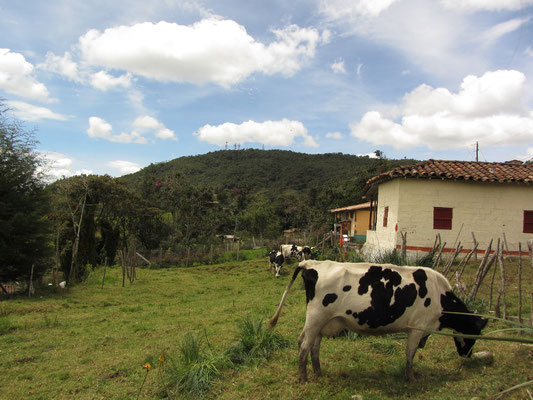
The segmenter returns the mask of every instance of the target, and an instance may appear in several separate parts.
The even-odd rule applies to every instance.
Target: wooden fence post
[[[522,317],[522,286],[521,288],[522,282],[521,283],[522,277],[522,251],[521,244],[519,241],[518,245],[519,251],[519,258],[518,279],[518,318],[520,323],[522,323],[523,322]]]
[[[475,232],[472,232],[472,236],[475,249],[476,248],[477,248],[479,244],[476,239],[474,233]],[[477,261],[477,250],[474,254],[474,260]]]

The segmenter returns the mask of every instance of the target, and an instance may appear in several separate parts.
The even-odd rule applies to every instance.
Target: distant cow
[[[299,253],[300,254],[299,261],[306,260],[310,259],[311,257],[312,252],[312,248],[308,246],[303,246]]]
[[[453,294],[451,286],[444,276],[431,269],[420,267],[396,266],[389,264],[355,263],[340,263],[336,262],[307,260],[300,263],[283,295],[279,306],[270,323],[271,328],[275,326],[289,290],[300,271],[305,285],[307,304],[306,321],[299,339],[299,382],[307,382],[307,357],[310,351],[314,374],[320,377],[321,371],[319,359],[320,344],[323,336],[333,336],[346,329],[365,334],[383,334],[397,332],[407,332],[406,363],[405,375],[408,380],[414,380],[413,359],[418,348],[423,348],[430,332],[448,328],[463,334],[479,335],[488,321],[478,316],[459,314],[469,312],[464,303]],[[470,356],[475,339],[454,338],[456,349],[461,356]]]
[[[280,246],[280,250],[286,260],[292,257],[296,257],[298,252],[298,247],[294,244],[284,244]]]
[[[281,269],[285,260],[285,258],[282,253],[281,251],[274,250],[269,253],[269,260],[271,268],[275,270],[275,276],[278,277],[280,276]]]

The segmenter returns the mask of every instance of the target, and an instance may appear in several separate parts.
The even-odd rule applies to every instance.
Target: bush
[[[180,347],[180,359],[176,362],[170,360],[169,368],[167,370],[167,395],[179,394],[192,398],[202,398],[206,395],[214,381],[220,374],[222,369],[229,365],[227,358],[202,349],[196,337],[189,332],[185,337]]]
[[[400,252],[396,248],[391,250],[383,250],[374,256],[373,262],[380,264],[386,264],[403,265],[404,261],[401,256]]]
[[[241,364],[254,363],[269,358],[273,351],[287,347],[290,343],[287,339],[283,338],[280,334],[272,330],[263,328],[263,319],[253,319],[248,317],[238,322],[238,334],[236,342],[227,352],[228,358],[235,364]]]

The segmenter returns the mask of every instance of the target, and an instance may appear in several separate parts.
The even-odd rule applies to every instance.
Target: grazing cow
[[[285,244],[280,246],[280,250],[282,253],[285,259],[288,259],[292,257],[296,257],[298,253],[298,247],[294,244]]]
[[[273,268],[275,263],[275,259],[278,252],[277,250],[271,250],[273,251],[269,252],[269,263],[271,268]]]
[[[311,258],[312,250],[312,248],[308,246],[304,246],[301,251],[302,252],[302,256],[304,260],[307,260]]]
[[[283,252],[274,250],[269,253],[269,257],[270,265],[275,271],[275,276],[278,277],[280,276],[281,269],[285,260],[285,258],[282,253]]]
[[[418,348],[423,348],[430,332],[448,328],[466,335],[479,335],[488,321],[478,316],[459,314],[468,312],[467,307],[453,294],[451,286],[444,276],[431,269],[420,267],[397,266],[389,264],[355,263],[341,263],[329,261],[306,260],[300,263],[295,270],[292,278],[282,297],[280,304],[270,323],[271,329],[275,326],[290,288],[300,271],[305,285],[307,305],[305,325],[299,339],[299,382],[307,382],[307,357],[310,352],[314,372],[316,376],[322,375],[319,359],[320,344],[323,336],[333,336],[346,329],[365,334],[381,334],[397,332],[407,332],[406,361],[405,375],[408,380],[414,380],[413,365],[414,356]],[[456,348],[461,356],[470,356],[475,339],[454,337]]]

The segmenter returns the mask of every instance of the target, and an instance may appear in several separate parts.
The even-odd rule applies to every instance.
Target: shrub
[[[264,329],[262,319],[253,319],[248,317],[238,322],[238,333],[236,342],[227,352],[228,358],[235,364],[239,364],[254,363],[269,358],[273,351],[287,347],[291,343],[286,339],[282,337],[279,333],[269,329]]]
[[[404,261],[401,256],[400,252],[396,248],[391,250],[383,250],[374,256],[373,262],[380,264],[386,264],[403,265]]]
[[[185,337],[180,347],[180,356],[178,362],[171,360],[167,369],[167,394],[171,396],[176,395],[180,395],[192,398],[203,398],[207,393],[215,380],[220,374],[222,369],[229,365],[227,358],[216,354],[209,350],[205,350],[201,348],[198,339],[193,335],[188,333]]]

